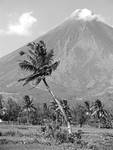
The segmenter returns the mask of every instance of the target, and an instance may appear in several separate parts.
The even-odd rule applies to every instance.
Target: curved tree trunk
[[[71,128],[70,122],[69,122],[65,113],[58,99],[56,99],[55,95],[53,93],[50,89],[49,85],[47,83],[45,78],[44,77],[43,81],[47,89],[53,98],[54,100],[57,104],[64,117],[65,121],[66,121],[69,134],[71,134],[72,133]]]

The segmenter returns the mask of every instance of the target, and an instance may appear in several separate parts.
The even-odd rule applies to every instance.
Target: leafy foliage
[[[43,79],[47,76],[51,75],[52,71],[56,70],[57,66],[59,65],[59,61],[57,61],[53,63],[53,54],[54,56],[53,50],[47,51],[46,46],[46,45],[43,41],[39,41],[39,43],[30,43],[27,45],[30,49],[29,48],[29,53],[27,55],[28,60],[23,60],[23,61],[19,63],[20,68],[24,70],[32,72],[31,73],[31,75],[24,78],[17,80],[20,81],[25,81],[24,85],[28,84],[31,81],[36,80],[35,84],[38,85],[41,81]]]
[[[30,118],[31,114],[33,115],[33,111],[34,113],[36,110],[36,109],[33,103],[33,99],[31,99],[29,95],[25,95],[24,98],[24,105],[22,110],[23,112],[27,112],[27,121],[28,125],[30,122]],[[32,116],[32,117],[33,117],[33,116]]]
[[[12,98],[8,98],[7,107],[6,108],[6,112],[4,116],[4,120],[5,119],[9,121],[17,121],[18,116],[21,109],[21,108],[18,103],[15,102]]]

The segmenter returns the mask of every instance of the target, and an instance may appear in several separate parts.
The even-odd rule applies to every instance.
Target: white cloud
[[[32,30],[30,30],[32,26],[36,21],[37,23],[37,19],[36,18],[32,16],[32,12],[26,12],[28,13],[24,13],[19,17],[17,22],[13,23],[9,23],[6,30],[0,29],[0,34],[8,34],[6,35],[10,34],[8,35],[13,34],[24,36],[30,35],[31,31]]]
[[[74,11],[71,15],[71,18],[75,18],[75,19],[87,21],[95,20],[99,20],[104,21],[104,18],[102,16],[94,14],[94,13],[86,8],[82,9],[78,9]]]

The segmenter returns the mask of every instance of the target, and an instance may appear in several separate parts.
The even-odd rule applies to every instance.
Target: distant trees
[[[99,127],[100,129],[102,123],[103,127],[111,128],[112,127],[110,115],[106,109],[104,107],[102,103],[99,99],[97,99],[94,104],[94,109],[91,115],[92,116],[98,117],[97,118],[97,119],[99,123]]]
[[[59,128],[65,124],[65,119],[62,113],[59,109],[58,104],[54,101],[48,103],[43,102],[45,103],[40,104],[33,101],[33,98],[30,97],[32,96],[26,95],[23,97],[23,103],[19,104],[14,98],[10,97],[8,97],[6,101],[2,95],[0,95],[0,116],[3,121],[7,121],[10,123],[16,123],[25,124],[42,125],[46,126],[47,125],[52,128]],[[80,125],[80,127],[81,127],[86,124],[88,125],[97,127],[97,124],[99,128],[112,128],[113,116],[112,108],[111,110],[109,110],[107,109],[99,99],[98,99],[93,102],[92,103],[88,101],[82,102],[78,102],[72,106],[72,105],[69,106],[68,102],[66,99],[64,100],[59,99],[60,104],[62,107],[67,117],[69,123],[73,125]]]
[[[0,111],[3,107],[2,101],[3,97],[0,93]]]
[[[82,125],[85,124],[87,119],[86,112],[84,105],[78,104],[77,103],[76,110],[76,121],[80,126],[80,127],[84,126]]]
[[[36,109],[33,103],[33,99],[31,99],[29,95],[25,95],[24,98],[24,105],[22,109],[22,111],[27,112],[27,124],[31,123],[30,122],[30,113],[34,112]]]
[[[47,51],[46,44],[45,45],[44,41],[40,41],[37,43],[33,42],[33,43],[28,44],[29,50],[29,54],[27,54],[28,61],[27,59],[19,63],[20,68],[27,71],[31,72],[31,74],[27,76],[26,77],[19,80],[20,81],[25,81],[24,84],[25,85],[32,81],[35,81],[35,86],[37,86],[42,80],[45,85],[48,91],[51,95],[54,101],[57,103],[58,107],[58,108],[62,113],[65,119],[66,123],[67,124],[69,133],[71,133],[71,127],[64,110],[60,102],[55,96],[51,90],[47,82],[46,77],[51,75],[53,71],[55,71],[57,68],[59,64],[59,61],[57,61],[53,62],[53,58],[54,54],[53,50]]]
[[[3,115],[3,97],[0,93],[0,119],[2,119]]]
[[[6,109],[6,114],[5,115],[8,121],[17,121],[18,116],[21,108],[18,103],[11,98],[8,98]]]

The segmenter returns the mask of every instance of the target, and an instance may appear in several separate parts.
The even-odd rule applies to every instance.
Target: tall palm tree
[[[51,90],[46,80],[46,77],[51,75],[53,71],[55,71],[58,65],[59,65],[59,61],[57,61],[53,62],[53,58],[54,54],[53,50],[51,50],[48,52],[47,53],[46,43],[45,45],[44,41],[39,41],[39,43],[35,43],[35,42],[28,44],[29,50],[29,54],[27,54],[28,60],[23,60],[23,61],[19,63],[20,68],[24,70],[29,71],[32,73],[26,77],[19,80],[20,81],[25,81],[24,85],[28,84],[30,81],[34,81],[35,79],[35,86],[36,86],[42,81],[43,81],[47,89],[53,98],[53,99],[58,105],[58,107],[62,113],[66,121],[69,133],[71,133],[71,129],[70,124],[65,113],[65,112],[62,107],[59,100],[57,99]]]
[[[30,113],[31,111],[35,111],[36,109],[33,104],[33,99],[29,99],[31,98],[27,95],[25,95],[24,98],[24,103],[23,110],[26,111],[27,111],[27,124],[29,124],[30,118]]]

